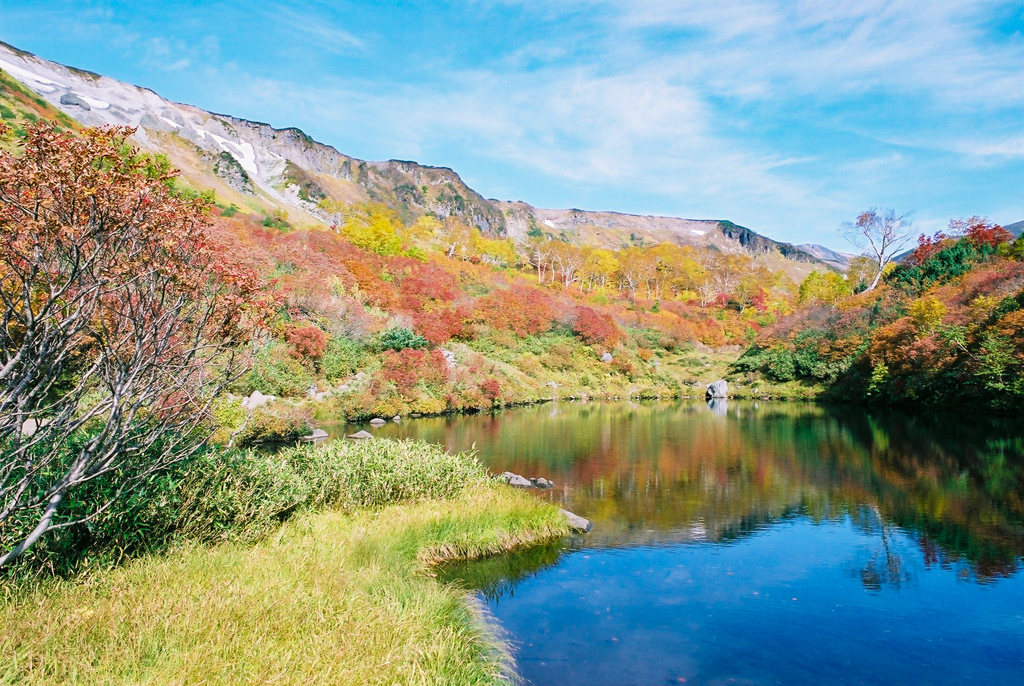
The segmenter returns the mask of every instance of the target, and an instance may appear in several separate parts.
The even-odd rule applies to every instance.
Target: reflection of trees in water
[[[587,545],[606,546],[694,541],[724,542],[749,535],[798,512],[818,521],[852,516],[866,506],[875,508],[886,527],[897,526],[917,537],[927,565],[966,561],[980,581],[1014,573],[1024,549],[1024,437],[1012,421],[995,419],[967,422],[960,417],[900,414],[889,409],[877,412],[800,403],[730,403],[727,415],[716,415],[703,401],[691,403],[565,403],[472,417],[423,419],[387,429],[442,443],[455,450],[476,445],[485,464],[530,476],[545,476],[558,482],[559,488],[540,494],[596,521]],[[889,578],[889,558],[880,550],[875,576]]]
[[[882,549],[875,552],[863,567],[859,569],[859,578],[866,589],[877,592],[886,586],[898,589],[906,582],[911,581],[911,574],[904,571],[905,565],[899,554],[895,551],[891,541],[890,525],[876,506],[869,506],[860,509],[855,516],[855,522],[858,518],[862,528],[878,533]]]

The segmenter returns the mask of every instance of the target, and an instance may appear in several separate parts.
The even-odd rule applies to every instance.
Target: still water
[[[538,549],[451,568],[445,576],[478,591],[511,639],[521,675],[534,686],[704,684],[1024,684],[1024,425],[1021,420],[917,415],[789,403],[730,402],[710,406],[702,402],[553,404],[486,415],[412,420],[375,430],[376,435],[423,438],[459,451],[474,447],[489,469],[554,479],[558,487],[537,494],[594,521],[593,532]]]

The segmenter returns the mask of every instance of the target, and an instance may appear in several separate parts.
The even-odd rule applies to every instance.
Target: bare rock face
[[[728,394],[728,383],[724,380],[718,380],[709,385],[706,391],[706,398],[710,399],[713,398],[726,398]]]

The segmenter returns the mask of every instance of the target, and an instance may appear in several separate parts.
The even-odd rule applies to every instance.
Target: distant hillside
[[[67,126],[72,118],[83,125],[127,125],[139,128],[135,137],[142,148],[167,155],[174,166],[182,170],[184,181],[197,188],[212,188],[223,205],[234,204],[245,212],[283,217],[291,224],[329,224],[337,220],[337,212],[347,204],[376,201],[395,209],[407,222],[428,212],[442,219],[454,215],[490,234],[523,240],[530,234],[546,234],[574,242],[619,248],[625,245],[645,245],[666,241],[725,252],[742,251],[770,256],[766,263],[798,280],[815,268],[842,267],[810,250],[775,241],[727,221],[651,217],[579,210],[545,210],[524,203],[488,200],[466,185],[454,170],[398,160],[378,162],[360,160],[316,141],[297,128],[279,128],[166,100],[153,91],[103,76],[53,63],[0,42],[0,69],[24,85],[32,103],[52,111]]]
[[[1015,236],[1021,236],[1024,232],[1024,221],[1020,221],[1004,226],[1004,228],[1011,232]]]
[[[803,244],[796,247],[833,267],[844,272],[849,266],[850,262],[854,255],[837,252],[823,246],[814,244]]]

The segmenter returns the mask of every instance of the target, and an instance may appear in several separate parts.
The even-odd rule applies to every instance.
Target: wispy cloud
[[[868,0],[854,4],[820,0],[470,0],[429,6],[323,2],[219,3],[203,6],[159,5],[167,17],[140,24],[138,14],[107,10],[78,16],[56,0],[48,29],[84,44],[104,45],[149,71],[152,83],[133,74],[134,81],[156,87],[169,79],[173,98],[276,123],[303,126],[348,153],[368,157],[402,157],[451,166],[469,175],[483,193],[574,206],[731,218],[791,240],[817,239],[869,205],[918,208],[932,225],[943,215],[1024,211],[1024,199],[1005,199],[1024,162],[1024,41],[1019,30],[994,27],[1022,26],[1020,3],[991,0]],[[240,37],[259,31],[259,43]]]

